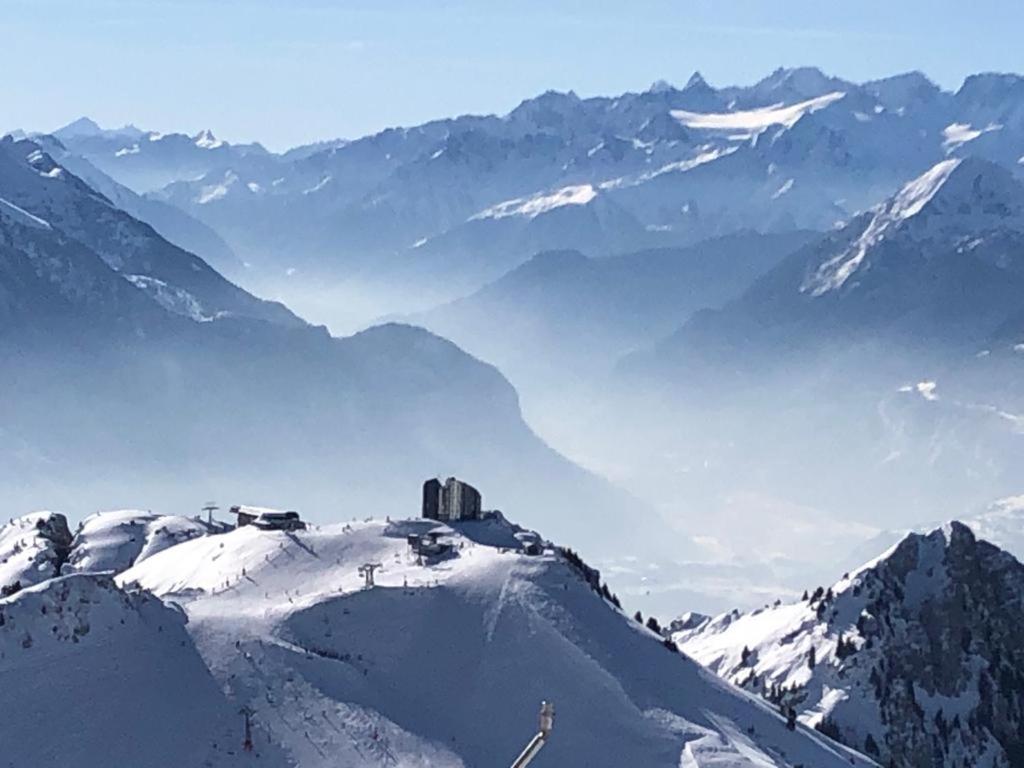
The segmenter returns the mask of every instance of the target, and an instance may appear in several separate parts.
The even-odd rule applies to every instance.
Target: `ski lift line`
[[[540,717],[540,730],[534,736],[520,755],[512,764],[511,768],[525,768],[536,756],[546,743],[553,728],[554,714],[554,707],[550,702],[544,701],[541,706]]]

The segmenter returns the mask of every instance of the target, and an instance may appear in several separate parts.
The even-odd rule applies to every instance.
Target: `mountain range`
[[[1015,75],[981,74],[969,77],[955,93],[943,91],[918,72],[860,84],[828,76],[811,67],[777,71],[752,86],[714,88],[697,74],[681,89],[661,82],[643,92],[582,99],[575,94],[550,92],[524,102],[504,116],[466,116],[273,154],[256,145],[231,145],[204,131],[194,136],[125,130],[104,130],[83,120],[55,133],[68,149],[134,191],[168,202],[211,227],[251,268],[250,278],[286,290],[338,288],[353,280],[382,287],[417,286],[436,299],[450,299],[494,279],[539,251],[577,247],[593,254],[686,244],[739,230],[786,231],[798,228],[825,231],[894,193],[906,181],[947,158],[982,157],[1016,169],[1024,127],[1021,79]]]

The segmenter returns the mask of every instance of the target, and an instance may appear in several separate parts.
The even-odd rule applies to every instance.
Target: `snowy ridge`
[[[18,518],[0,526],[0,588],[13,589],[16,584],[24,587],[36,584],[58,575],[71,541],[71,534],[63,515],[52,512],[38,512]]]
[[[43,219],[32,214],[0,197],[0,215],[9,217],[18,223],[27,226],[47,230],[52,229],[51,225]]]
[[[684,126],[703,130],[737,132],[746,137],[751,137],[773,126],[793,127],[802,117],[820,110],[845,97],[845,92],[836,92],[829,93],[791,105],[777,104],[750,110],[719,113],[699,113],[682,110],[672,110],[670,114]]]
[[[521,216],[532,219],[542,214],[564,206],[573,205],[585,205],[589,203],[597,196],[597,191],[590,184],[584,185],[565,187],[549,194],[539,194],[532,197],[505,201],[472,216],[470,220],[490,218],[500,219],[510,216]]]
[[[1021,745],[1016,717],[995,715],[1003,706],[1014,712],[1021,702],[1021,652],[1010,639],[1024,624],[1019,594],[1024,584],[1024,566],[991,544],[977,540],[967,527],[955,521],[926,534],[910,534],[879,557],[826,590],[819,587],[796,604],[778,604],[745,614],[733,612],[713,618],[692,616],[672,626],[672,636],[683,651],[723,677],[785,708],[793,707],[803,721],[881,760],[901,763],[917,753],[945,765],[1001,766]]]
[[[189,517],[156,514],[140,510],[117,510],[97,513],[86,518],[79,527],[71,544],[71,554],[60,572],[66,574],[79,572],[120,572],[168,548],[195,538],[221,532],[225,529],[222,524],[211,525]]]
[[[890,228],[918,214],[933,197],[960,164],[960,159],[949,159],[939,163],[921,176],[905,185],[892,200],[876,209],[860,237],[847,249],[821,265],[816,272],[805,281],[800,290],[818,296],[840,289],[861,266],[868,252],[883,239]]]

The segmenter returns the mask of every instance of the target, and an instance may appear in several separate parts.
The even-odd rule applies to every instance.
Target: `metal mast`
[[[374,585],[374,574],[377,569],[383,569],[383,565],[380,563],[367,563],[359,566],[358,571],[359,575],[363,576],[365,580],[365,588],[372,588]]]
[[[202,512],[203,511],[207,513],[208,523],[212,525],[213,519],[213,512],[219,510],[219,508],[214,501],[207,502],[202,508]]]

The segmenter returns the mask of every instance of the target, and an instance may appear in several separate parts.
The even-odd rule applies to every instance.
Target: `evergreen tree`
[[[869,755],[875,757],[879,756],[879,749],[877,743],[871,734],[868,734],[865,740],[864,751]]]

